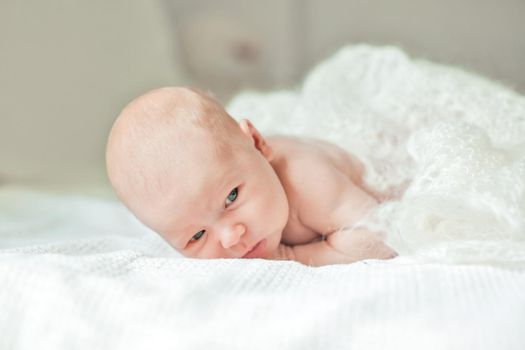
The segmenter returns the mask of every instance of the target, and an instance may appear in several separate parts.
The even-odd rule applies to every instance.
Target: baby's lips
[[[262,239],[264,240],[259,241],[252,249],[245,254],[242,258],[258,258],[261,253],[264,249],[266,245],[266,239]]]

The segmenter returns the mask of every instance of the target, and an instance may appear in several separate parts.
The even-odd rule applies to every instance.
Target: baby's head
[[[277,249],[288,218],[288,202],[282,185],[270,162],[273,156],[273,150],[248,120],[242,120],[239,124],[211,97],[192,89],[169,87],[151,91],[131,101],[123,110],[115,122],[109,136],[106,153],[107,172],[115,193],[132,213],[142,222],[160,235],[173,247],[186,256],[200,258],[241,258],[257,243],[264,240],[261,251],[256,257],[267,258]]]

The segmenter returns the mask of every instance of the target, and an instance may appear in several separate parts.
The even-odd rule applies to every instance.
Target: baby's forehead
[[[186,174],[188,182],[194,182],[199,181],[213,184],[223,182],[225,178],[232,176],[235,172],[240,170],[245,163],[244,156],[240,150],[233,147],[224,147],[224,145],[216,150],[211,151],[208,149],[204,151],[186,152],[181,151],[181,157],[186,157],[186,162],[191,168],[191,174],[195,175],[189,177],[190,173]],[[216,146],[207,146],[205,148],[212,148]],[[207,155],[203,155],[206,151]]]
[[[187,187],[192,194],[209,192],[212,189],[220,186],[223,181],[241,169],[248,162],[247,153],[242,147],[238,147],[234,142],[223,141],[214,139],[212,135],[202,134],[180,142],[176,142],[160,153],[152,157],[153,163],[151,167],[153,171],[151,175],[158,178],[162,182],[174,183],[182,187]]]
[[[204,216],[209,212],[215,211],[223,203],[228,193],[243,179],[243,171],[242,164],[235,159],[229,159],[226,163],[218,160],[207,163],[202,163],[186,173],[173,176],[167,176],[164,190],[156,193],[151,202],[161,204],[159,208],[155,203],[148,210],[151,221],[157,223],[159,232],[170,232],[174,234],[173,230],[180,231],[178,229],[192,221],[195,216]]]

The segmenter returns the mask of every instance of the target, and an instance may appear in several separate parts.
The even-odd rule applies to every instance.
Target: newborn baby
[[[185,256],[196,258],[253,258],[294,260],[312,266],[352,262],[367,258],[389,259],[397,254],[382,241],[380,235],[358,225],[359,220],[366,216],[378,202],[378,198],[362,184],[363,167],[357,159],[334,145],[319,140],[280,136],[263,137],[249,121],[244,119],[238,123],[212,98],[201,92],[187,88],[169,87],[151,91],[131,101],[124,109],[115,122],[109,136],[106,154],[108,176],[117,196],[138,219],[157,233],[175,249]]]

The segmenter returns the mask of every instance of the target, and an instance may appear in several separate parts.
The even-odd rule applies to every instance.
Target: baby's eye
[[[202,230],[198,232],[191,238],[191,241],[196,241],[198,240],[204,235],[205,231],[206,230]]]
[[[238,188],[236,187],[230,192],[226,199],[226,205],[228,205],[235,201],[238,195]]]

